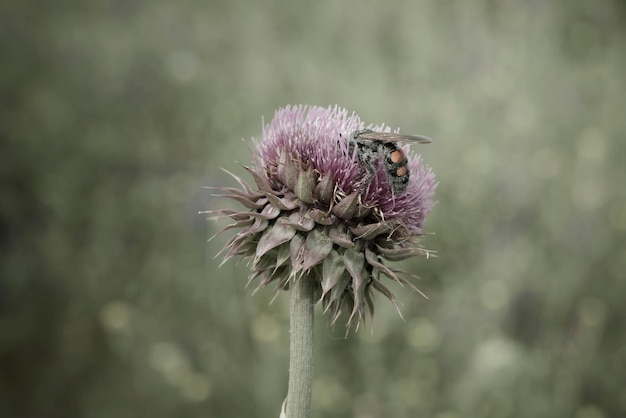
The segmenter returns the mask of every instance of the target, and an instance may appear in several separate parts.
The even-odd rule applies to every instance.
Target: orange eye
[[[389,157],[392,163],[399,163],[403,161],[404,157],[404,153],[400,150],[396,150],[392,152],[391,152]]]
[[[398,177],[402,177],[406,175],[408,172],[408,170],[406,166],[401,166],[396,170],[396,174]]]

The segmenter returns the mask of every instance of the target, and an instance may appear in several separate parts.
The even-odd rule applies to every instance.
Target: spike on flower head
[[[254,143],[253,166],[246,168],[255,181],[255,188],[234,175],[241,188],[219,188],[226,197],[239,201],[246,208],[242,211],[224,210],[216,211],[222,216],[230,218],[234,222],[222,230],[240,228],[239,232],[229,240],[225,248],[225,261],[238,255],[251,259],[250,281],[258,281],[258,289],[275,281],[277,292],[287,289],[294,280],[315,280],[318,297],[333,323],[344,313],[350,325],[364,320],[366,311],[374,312],[373,291],[380,292],[396,304],[395,297],[382,282],[383,277],[414,287],[400,271],[386,265],[385,261],[394,261],[430,253],[417,244],[426,217],[432,207],[432,197],[437,184],[431,171],[406,145],[400,148],[408,160],[406,166],[410,175],[405,189],[399,194],[394,189],[389,169],[392,159],[383,152],[369,154],[367,164],[353,138],[352,133],[366,128],[359,117],[340,107],[289,106],[276,112],[271,122],[264,127],[262,138]],[[373,131],[390,132],[387,126],[369,127]]]

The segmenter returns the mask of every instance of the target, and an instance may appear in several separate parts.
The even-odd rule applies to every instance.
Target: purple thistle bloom
[[[276,112],[271,122],[263,128],[263,138],[255,143],[252,167],[245,167],[255,180],[255,188],[233,175],[242,188],[220,188],[224,196],[238,201],[246,207],[246,211],[222,210],[216,212],[235,221],[219,232],[234,228],[244,228],[227,243],[225,261],[235,256],[252,257],[250,281],[259,280],[257,289],[273,282],[277,282],[277,294],[295,280],[316,280],[318,300],[322,302],[325,312],[330,312],[333,324],[344,311],[349,315],[348,324],[364,320],[366,308],[374,315],[373,290],[380,291],[397,306],[395,297],[380,279],[384,276],[418,290],[403,276],[402,271],[385,265],[385,260],[394,261],[430,253],[417,244],[426,217],[433,205],[432,199],[437,183],[431,170],[406,146],[399,147],[407,157],[410,176],[405,190],[398,194],[394,188],[382,153],[372,161],[371,167],[366,167],[359,155],[360,149],[351,140],[353,133],[366,128],[358,116],[338,107],[289,106]],[[391,132],[387,126],[368,126],[372,131]]]

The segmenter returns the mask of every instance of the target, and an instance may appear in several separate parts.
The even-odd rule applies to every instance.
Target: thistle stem
[[[312,277],[304,276],[296,280],[293,284],[290,291],[290,351],[287,405],[287,418],[308,418],[310,414],[313,373],[313,331],[314,281]]]

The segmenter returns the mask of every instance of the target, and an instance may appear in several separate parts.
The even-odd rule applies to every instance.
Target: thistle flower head
[[[413,256],[430,254],[417,243],[426,217],[432,207],[432,197],[437,184],[431,171],[407,146],[401,147],[408,160],[407,166],[410,176],[406,189],[399,193],[394,189],[384,153],[375,153],[366,165],[350,134],[366,128],[358,116],[338,107],[323,108],[319,107],[293,106],[278,110],[270,123],[264,126],[262,139],[255,141],[252,166],[245,167],[254,179],[254,187],[233,174],[241,188],[220,188],[223,196],[236,200],[246,208],[242,211],[222,210],[216,212],[234,221],[219,232],[234,228],[242,228],[225,246],[225,261],[236,256],[250,257],[251,273],[249,282],[258,281],[257,289],[275,282],[277,294],[295,280],[315,280],[318,297],[333,323],[345,312],[349,325],[364,320],[366,311],[374,312],[373,292],[379,291],[397,305],[394,295],[380,280],[385,277],[416,289],[404,276],[404,272],[386,265],[385,261],[397,261]],[[369,126],[373,131],[390,132],[387,126]]]

